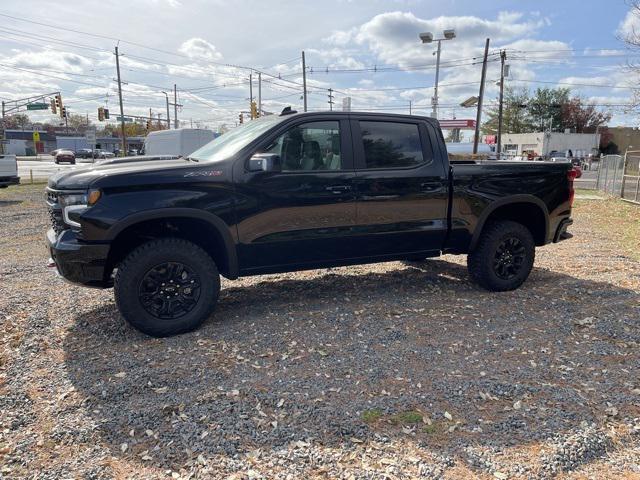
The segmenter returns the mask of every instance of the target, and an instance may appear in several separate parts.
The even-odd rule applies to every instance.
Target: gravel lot
[[[486,293],[468,282],[464,257],[450,256],[413,264],[393,263],[257,277],[224,283],[217,313],[197,332],[170,339],[149,339],[126,325],[115,309],[112,292],[77,288],[58,280],[45,266],[48,257],[43,238],[48,222],[40,185],[0,190],[0,324],[0,478],[250,478],[357,478],[640,478],[640,239],[632,234],[640,223],[640,209],[613,201],[577,201],[572,240],[540,249],[529,281],[518,292]]]

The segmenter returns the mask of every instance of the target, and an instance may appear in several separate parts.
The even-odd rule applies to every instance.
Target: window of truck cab
[[[368,170],[397,169],[412,169],[430,164],[434,158],[433,146],[425,125],[420,122],[413,122],[409,120],[397,119],[373,119],[361,118],[356,120],[356,130],[360,132],[355,138],[360,138],[357,148],[361,149],[361,160],[359,168]]]
[[[300,173],[338,171],[343,169],[341,141],[341,129],[339,120],[310,120],[305,122],[293,125],[258,150],[262,153],[271,153],[279,156],[283,173]]]

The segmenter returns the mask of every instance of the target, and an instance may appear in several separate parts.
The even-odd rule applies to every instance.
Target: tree
[[[24,130],[24,129],[32,124],[27,114],[18,113],[12,115],[6,116],[4,120],[4,129],[20,129]]]
[[[596,110],[595,106],[591,105],[584,105],[581,97],[573,97],[566,103],[561,106],[561,129],[571,129],[578,133],[587,133],[587,131],[593,132],[597,127],[605,125],[611,118],[610,112],[600,112]]]
[[[507,85],[504,90],[503,107],[503,133],[526,133],[532,130],[531,121],[526,108],[530,99],[530,95],[528,89],[524,87],[517,89]],[[482,125],[482,134],[497,134],[499,117],[499,106],[497,105],[487,109],[488,120]],[[500,102],[498,97],[496,103]]]
[[[626,43],[633,50],[640,50],[640,33],[634,28],[634,24],[640,23],[640,0],[633,0],[629,2],[630,4],[630,15],[627,16],[621,27],[622,34],[621,34],[620,39]],[[627,68],[637,75],[640,75],[640,65],[636,63],[630,63]],[[640,89],[633,89],[633,95],[634,97],[633,102],[636,106],[640,106]]]
[[[77,132],[86,130],[86,127],[91,124],[89,120],[88,124],[86,116],[78,114],[68,114],[67,121],[69,128]]]
[[[544,131],[548,129],[552,131],[557,131],[562,129],[562,106],[569,102],[570,88],[548,88],[537,88],[528,105],[527,110],[534,128],[539,131]]]

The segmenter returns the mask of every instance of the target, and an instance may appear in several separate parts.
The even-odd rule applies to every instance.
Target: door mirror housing
[[[249,171],[254,172],[258,172],[262,171],[267,172],[277,172],[281,171],[280,157],[276,154],[260,153],[256,153],[250,158],[249,163]]]

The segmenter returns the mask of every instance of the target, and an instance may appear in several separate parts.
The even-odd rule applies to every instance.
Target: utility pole
[[[304,112],[307,112],[307,96],[306,75],[306,70],[305,53],[306,52],[302,51],[302,67],[303,73],[302,71],[303,77],[303,96],[304,108]]]
[[[261,115],[262,108],[261,107],[261,72],[258,72],[258,117],[262,116]]]
[[[117,76],[118,88],[119,102],[121,122],[122,148],[122,155],[126,155],[127,148],[126,147],[125,119],[124,116],[123,104],[121,84],[120,68],[119,63],[119,59],[118,46],[116,46],[115,49]]]
[[[174,128],[178,130],[178,123],[177,110],[178,106],[177,101],[177,86],[178,85],[174,84]]]
[[[409,100],[409,115],[413,114],[412,113],[412,102],[413,101]]]
[[[2,101],[2,116],[0,119],[0,131],[1,133],[0,137],[3,141],[4,140],[5,134],[5,101]],[[0,153],[4,154],[4,143],[0,143]]]
[[[502,143],[501,140],[503,120],[503,94],[504,88],[505,70],[506,50],[501,50],[500,54],[501,62],[501,73],[500,84],[499,101],[498,124],[497,146],[496,151],[496,157],[499,161],[501,157],[501,147]]]
[[[162,91],[163,94],[165,94],[166,100],[166,104],[167,124],[167,129],[171,129],[171,126],[169,110],[169,98],[167,92]]]
[[[253,86],[252,77],[252,73],[250,73],[249,78],[250,100],[250,104],[249,106],[251,111],[251,109],[253,101]]]
[[[332,111],[333,103],[334,103],[333,100],[334,97],[332,93],[334,89],[330,88],[328,90],[328,98],[329,98],[328,102],[330,106],[330,111]]]
[[[488,37],[486,40],[484,54],[479,93],[477,109],[475,132],[474,137],[473,154],[477,154],[480,132],[480,125],[482,113],[482,109],[484,92],[484,88],[486,73],[490,40]]]
[[[441,40],[438,40],[436,63],[435,82],[434,89],[434,95],[432,103],[432,118],[438,118],[438,92],[439,74],[441,51]]]

